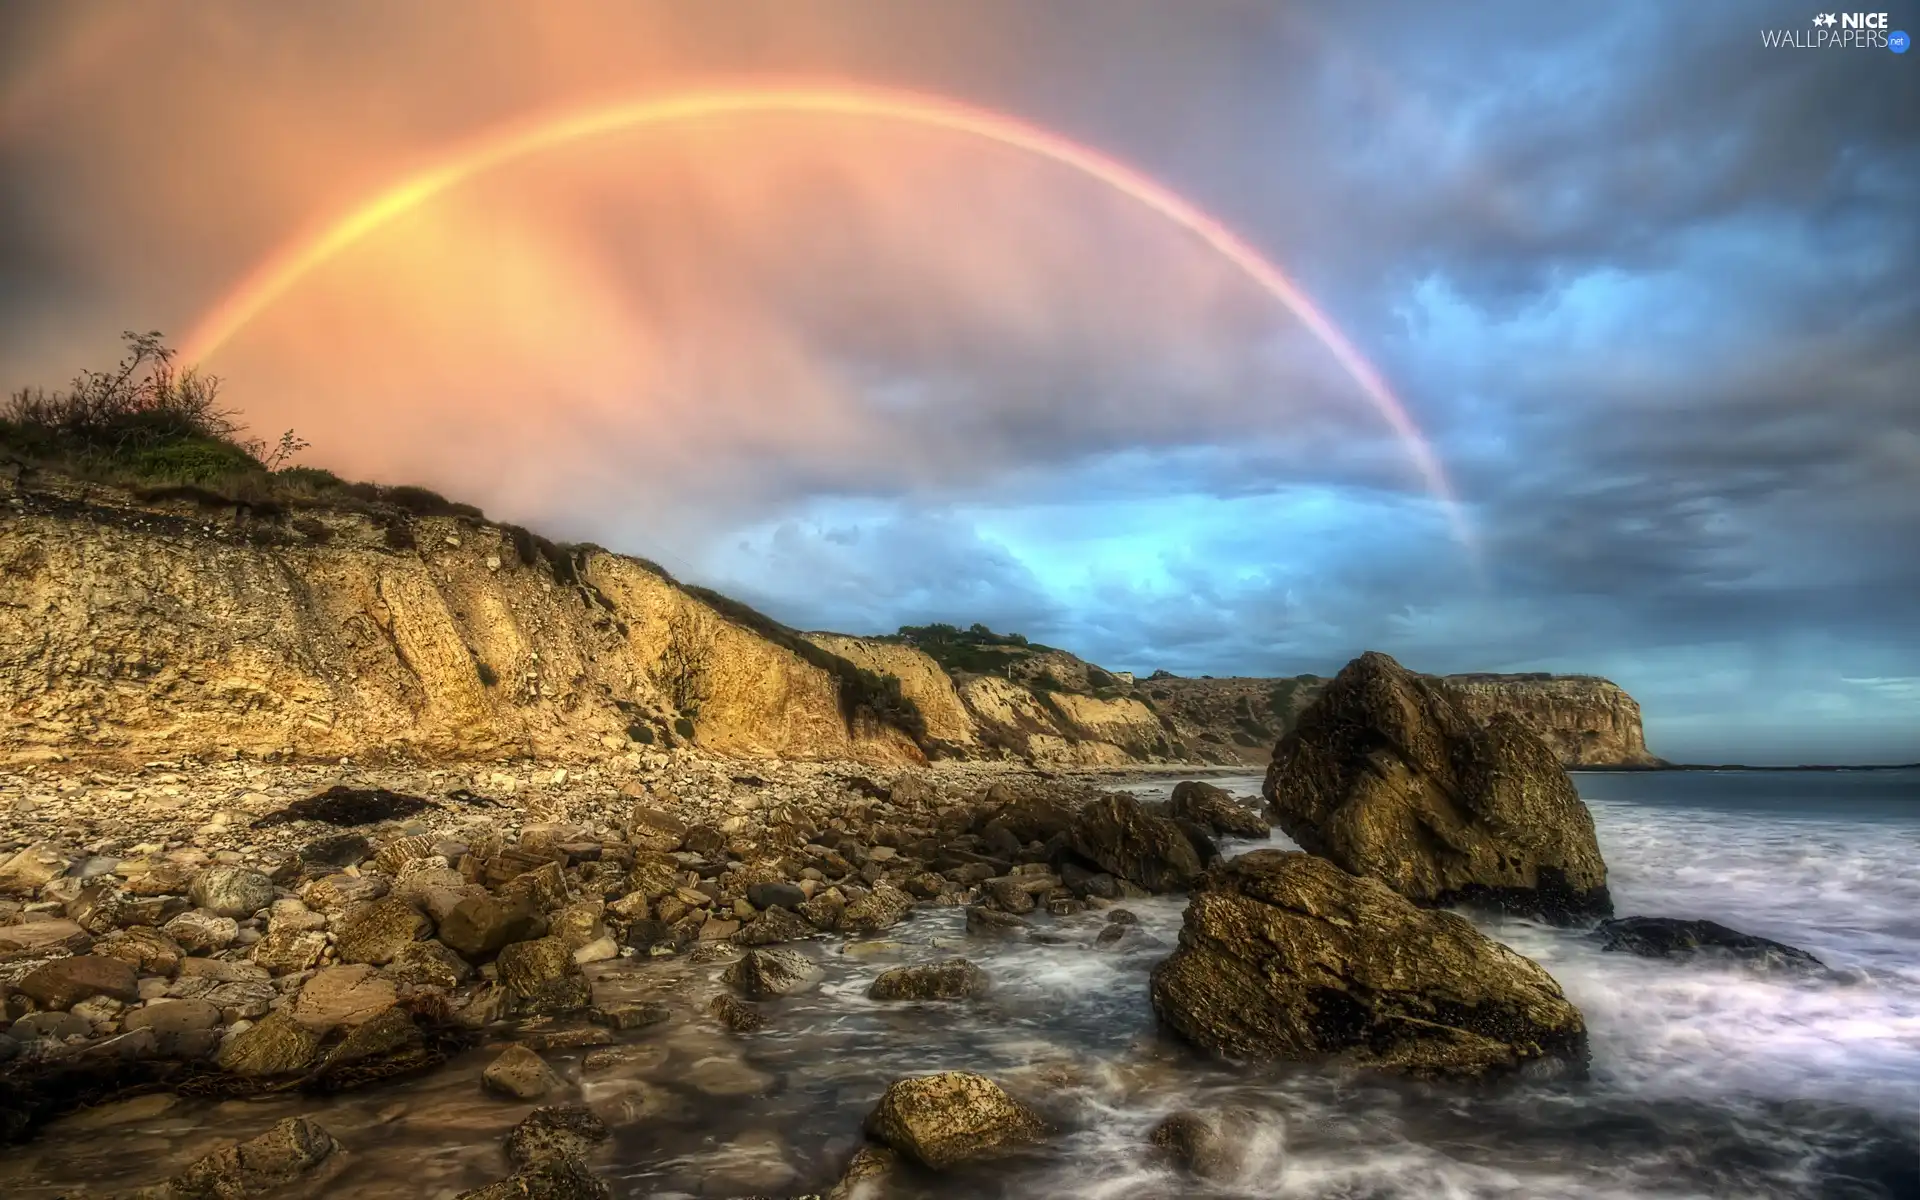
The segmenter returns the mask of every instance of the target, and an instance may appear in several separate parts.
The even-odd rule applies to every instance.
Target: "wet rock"
[[[179,914],[162,927],[162,932],[191,954],[200,955],[215,954],[232,944],[238,935],[239,925],[234,919],[199,909],[195,909]]]
[[[764,1018],[758,1009],[733,996],[721,994],[711,1002],[708,1009],[709,1014],[727,1028],[737,1033],[752,1032],[764,1027]]]
[[[274,897],[274,888],[270,879],[258,871],[236,866],[216,865],[203,870],[194,875],[187,896],[196,907],[224,917],[245,918],[270,905]]]
[[[822,979],[823,972],[813,960],[797,951],[777,949],[753,949],[723,973],[722,979],[748,998],[763,999],[795,994],[808,990]]]
[[[536,1100],[545,1096],[561,1085],[561,1080],[537,1053],[521,1045],[512,1045],[505,1050],[482,1071],[482,1084],[491,1091],[522,1100]]]
[[[961,1071],[902,1079],[890,1085],[867,1121],[869,1135],[931,1169],[939,1170],[1007,1148],[1039,1141],[1046,1132],[1044,1124],[991,1080]]]
[[[1439,683],[1408,671],[1386,655],[1370,652],[1350,662],[1324,690],[1277,746],[1263,790],[1279,824],[1296,843],[1354,873],[1370,876],[1422,905],[1481,903],[1563,924],[1612,915],[1612,906],[1592,819],[1553,750],[1513,715],[1497,715],[1484,726],[1454,707]]]
[[[1223,789],[1200,781],[1183,781],[1175,786],[1167,807],[1167,815],[1171,818],[1196,824],[1213,836],[1263,839],[1270,836],[1271,826],[1265,818]]]
[[[301,989],[291,1010],[292,1014],[300,1023],[318,1033],[337,1027],[358,1025],[392,1006],[399,995],[393,983],[376,975],[375,969],[362,963],[324,969],[313,976]]]
[[[506,1154],[516,1166],[525,1169],[563,1158],[583,1159],[598,1145],[608,1139],[609,1131],[600,1118],[584,1105],[557,1105],[537,1108],[510,1131],[505,1142]]]
[[[1356,1064],[1401,1069],[1424,1075],[1478,1076],[1545,1059],[1584,1067],[1587,1037],[1581,1016],[1546,970],[1482,934],[1457,914],[1418,908],[1377,881],[1349,874],[1324,859],[1303,853],[1259,850],[1215,867],[1189,902],[1178,950],[1155,969],[1150,988],[1153,1008],[1166,1025],[1201,1048],[1245,1059],[1309,1059],[1336,1055]]]
[[[316,1059],[321,1041],[320,1035],[296,1021],[283,1010],[268,1014],[255,1024],[229,1039],[216,1057],[217,1064],[224,1070],[237,1075],[267,1077],[297,1074],[307,1069]]]
[[[1603,921],[1594,932],[1605,951],[1624,952],[1644,957],[1684,959],[1717,959],[1737,962],[1767,970],[1807,972],[1824,970],[1824,964],[1810,953],[1788,945],[1738,931],[1712,921],[1639,916]]]
[[[99,940],[92,948],[94,953],[118,958],[131,964],[139,974],[173,976],[187,956],[183,947],[158,929],[140,926],[123,930]]]
[[[517,997],[528,998],[540,995],[553,983],[575,974],[578,968],[565,941],[557,937],[544,937],[508,945],[501,950],[497,960],[498,981]]]
[[[472,969],[465,960],[437,940],[428,939],[409,943],[398,952],[382,973],[384,977],[399,985],[437,987],[451,990],[471,978]]]
[[[813,938],[818,932],[815,927],[795,913],[784,907],[772,907],[766,909],[755,919],[736,932],[731,939],[737,946],[761,946]]]
[[[1179,1111],[1165,1118],[1149,1133],[1149,1142],[1175,1165],[1199,1178],[1215,1182],[1233,1182],[1245,1173],[1249,1148],[1257,1134],[1258,1117],[1249,1110],[1236,1108],[1209,1112]]]
[[[559,1158],[528,1169],[483,1188],[461,1193],[455,1200],[613,1200],[614,1193],[610,1187],[591,1173],[584,1164],[573,1158]]]
[[[310,1120],[296,1117],[282,1120],[260,1136],[213,1152],[192,1163],[170,1182],[170,1200],[234,1200],[263,1195],[293,1185],[322,1165],[339,1147],[328,1131]]]
[[[250,956],[255,963],[275,975],[293,974],[313,968],[319,964],[328,946],[326,934],[318,930],[302,930],[282,929],[271,930],[253,945]]]
[[[974,905],[966,910],[965,925],[967,934],[986,937],[1023,937],[1030,927],[1021,917]]]
[[[954,958],[931,964],[897,967],[882,972],[869,988],[868,997],[877,1000],[960,1000],[983,994],[987,985],[987,977],[975,964],[963,958]]]
[[[440,923],[438,933],[442,942],[471,961],[479,961],[493,956],[509,944],[532,940],[544,935],[547,923],[529,899],[509,901],[482,894],[464,897]]]
[[[997,911],[1020,915],[1032,912],[1038,906],[1034,896],[1016,880],[1009,878],[989,879],[981,888],[988,902]]]
[[[1112,900],[1120,897],[1120,888],[1113,876],[1104,872],[1093,872],[1072,862],[1062,864],[1061,875],[1063,885],[1075,896]]]
[[[1183,891],[1201,874],[1202,862],[1191,841],[1174,821],[1150,813],[1136,798],[1112,793],[1090,803],[1077,814],[1070,832],[1072,851],[1106,871],[1154,893]]]
[[[844,896],[836,889],[830,889],[812,897],[799,906],[796,911],[806,921],[820,931],[825,932],[838,931],[847,906]]]
[[[337,785],[317,795],[296,801],[253,822],[253,828],[268,828],[297,821],[314,821],[341,827],[369,825],[412,816],[434,806],[431,801],[378,788],[359,788]]]
[[[651,1001],[630,1001],[593,1007],[589,1015],[593,1021],[617,1031],[626,1031],[664,1023],[671,1018],[671,1010],[663,1003]]]
[[[898,1160],[895,1152],[885,1147],[863,1146],[852,1157],[839,1180],[827,1194],[825,1200],[876,1200],[897,1168]]]
[[[106,996],[123,1002],[138,999],[137,976],[133,967],[122,959],[98,955],[83,955],[54,960],[34,969],[19,980],[17,990],[32,998],[44,1008],[62,1010],[94,996]]]
[[[397,1006],[382,1012],[353,1028],[345,1038],[326,1054],[321,1066],[321,1075],[335,1081],[350,1075],[372,1075],[387,1077],[415,1064],[412,1060],[425,1043],[425,1037],[409,1012]]]
[[[424,915],[405,901],[388,897],[353,910],[339,925],[335,947],[341,962],[380,965],[388,964],[409,945],[432,934],[432,924]]]
[[[847,905],[840,917],[839,926],[842,931],[850,933],[871,933],[887,929],[898,923],[914,907],[914,899],[905,893],[883,882],[876,884],[867,895]]]

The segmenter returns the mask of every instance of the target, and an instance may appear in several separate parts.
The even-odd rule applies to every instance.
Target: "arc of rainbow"
[[[185,362],[202,362],[312,270],[393,219],[477,175],[539,151],[637,127],[737,114],[805,113],[897,121],[969,135],[1037,155],[1110,186],[1193,235],[1281,303],[1333,356],[1400,440],[1423,483],[1444,508],[1455,540],[1471,551],[1475,545],[1465,516],[1437,456],[1408,412],[1380,374],[1338,328],[1283,271],[1218,220],[1143,173],[1103,153],[1012,117],[928,94],[836,83],[830,86],[748,87],[692,91],[619,100],[552,113],[492,130],[395,183],[348,212],[298,235],[259,263],[197,323],[181,350]]]

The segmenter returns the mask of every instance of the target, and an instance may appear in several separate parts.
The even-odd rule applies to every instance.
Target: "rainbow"
[[[1192,234],[1283,305],[1329,351],[1396,434],[1427,489],[1444,506],[1454,537],[1470,550],[1473,544],[1468,523],[1439,460],[1414,421],[1379,373],[1332,322],[1286,274],[1218,220],[1148,176],[1100,152],[1012,117],[932,95],[837,83],[829,86],[761,86],[692,91],[597,103],[522,120],[488,131],[396,182],[344,214],[301,233],[266,257],[200,319],[181,348],[185,362],[204,362],[241,329],[318,266],[397,217],[480,174],[541,151],[640,127],[742,114],[815,114],[894,121],[969,135],[1037,155],[1105,184]]]

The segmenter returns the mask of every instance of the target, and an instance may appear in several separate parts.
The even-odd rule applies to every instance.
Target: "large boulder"
[[[1106,794],[1088,804],[1076,815],[1069,833],[1073,852],[1097,865],[1103,870],[1153,893],[1186,890],[1201,873],[1204,865],[1192,841],[1175,821],[1150,813],[1136,798],[1121,794]]]
[[[823,976],[823,971],[812,959],[796,951],[775,948],[751,950],[723,973],[722,979],[750,999],[764,999],[800,993],[812,988]]]
[[[1009,1096],[998,1084],[981,1076],[956,1071],[899,1080],[891,1084],[867,1120],[867,1132],[877,1140],[937,1171],[962,1162],[1040,1140],[1046,1130],[1040,1119]]]
[[[1277,746],[1263,789],[1278,824],[1297,844],[1355,873],[1371,876],[1421,905],[1480,903],[1565,925],[1611,914],[1612,907],[1592,819],[1553,751],[1517,718],[1501,713],[1483,726],[1455,708],[1437,682],[1410,672],[1384,654],[1369,652],[1348,663]]]
[[[1479,1076],[1546,1059],[1581,1069],[1587,1054],[1583,1017],[1543,968],[1482,934],[1456,913],[1417,907],[1377,881],[1349,874],[1326,860],[1305,853],[1258,850],[1215,867],[1192,896],[1176,952],[1154,970],[1150,991],[1154,1009],[1164,1023],[1192,1043],[1225,1056],[1246,1059],[1343,1059],[1358,1065],[1401,1069],[1420,1075]]]
[[[175,1200],[232,1200],[278,1192],[312,1172],[332,1155],[339,1146],[325,1129],[304,1117],[286,1118],[256,1138],[213,1151],[188,1166],[172,1180],[166,1194]]]
[[[1212,836],[1264,839],[1270,836],[1271,828],[1266,818],[1223,789],[1200,781],[1183,781],[1175,786],[1167,806],[1168,816],[1178,821],[1184,820],[1198,826]]]
[[[868,997],[877,1000],[959,1000],[978,996],[987,990],[987,977],[976,965],[964,958],[953,958],[934,963],[895,967],[882,972],[869,987]]]

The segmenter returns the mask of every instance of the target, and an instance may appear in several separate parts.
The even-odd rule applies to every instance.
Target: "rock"
[[[680,849],[684,842],[688,829],[687,823],[671,814],[643,806],[633,809],[629,821],[628,840],[638,848],[658,852],[672,852]]]
[[[804,890],[791,883],[777,881],[751,884],[746,890],[746,898],[757,909],[765,910],[777,907],[796,909],[809,898]]]
[[[211,955],[225,949],[236,940],[240,927],[235,919],[200,909],[194,909],[180,914],[162,926],[162,932],[189,953],[197,955]]]
[[[1594,932],[1605,951],[1625,952],[1644,957],[1690,959],[1698,958],[1730,960],[1768,970],[1809,972],[1824,970],[1824,964],[1809,952],[1758,936],[1745,934],[1712,921],[1639,916],[1603,921]]]
[[[483,1085],[491,1091],[522,1100],[538,1100],[561,1085],[561,1080],[539,1055],[521,1045],[511,1045],[486,1067],[482,1074]]]
[[[1009,878],[998,878],[989,880],[981,886],[989,904],[998,911],[1019,915],[1032,912],[1037,905],[1034,896],[1017,881]]]
[[[592,1174],[578,1159],[562,1157],[533,1167],[483,1188],[462,1193],[454,1200],[613,1200],[614,1194],[611,1188]]]
[[[967,933],[975,936],[998,937],[1014,937],[1024,935],[1030,927],[1021,917],[974,905],[966,910],[965,925]]]
[[[1350,662],[1321,693],[1277,747],[1263,790],[1279,824],[1298,844],[1356,874],[1368,875],[1424,906],[1480,903],[1562,924],[1611,915],[1612,905],[1591,816],[1553,751],[1518,718],[1498,713],[1483,726],[1456,709],[1440,682],[1408,671],[1386,655],[1370,652]]]
[[[236,866],[216,865],[203,870],[194,876],[188,891],[188,897],[195,906],[223,917],[242,918],[250,917],[257,911],[268,907],[274,900],[274,888],[270,879],[258,871]]]
[[[140,897],[152,897],[182,893],[189,887],[194,870],[186,864],[166,859],[149,857],[130,861],[122,861],[116,872],[126,880],[125,889],[129,895]]]
[[[827,1194],[824,1200],[877,1200],[897,1166],[897,1156],[891,1149],[869,1145],[861,1147],[850,1160],[839,1181]]]
[[[92,996],[107,996],[122,1002],[138,999],[137,975],[132,965],[119,958],[97,955],[82,955],[53,960],[34,969],[19,980],[17,990],[30,997],[44,1008],[64,1010]]]
[[[372,849],[368,839],[364,835],[352,834],[340,834],[319,839],[307,844],[300,849],[299,856],[302,862],[315,866],[345,867],[359,864],[371,855]]]
[[[841,921],[847,906],[844,897],[835,889],[830,889],[810,898],[797,908],[797,914],[818,930],[824,932],[833,932],[840,929]]]
[[[33,921],[0,928],[0,955],[38,955],[65,950],[72,952],[84,952],[93,942],[93,938],[75,922],[63,919]]]
[[[426,986],[452,989],[466,982],[472,975],[472,969],[466,961],[437,940],[427,939],[410,943],[400,951],[382,972],[382,976],[396,984],[407,986]]]
[[[386,877],[375,875],[350,875],[342,873],[324,877],[308,885],[303,892],[303,901],[312,910],[325,913],[346,912],[385,896],[391,887]]]
[[[187,955],[181,946],[161,931],[147,926],[127,928],[102,939],[93,946],[93,953],[119,958],[133,966],[139,974],[170,976],[176,973]]]
[[[275,975],[293,974],[313,968],[319,964],[328,946],[326,933],[316,930],[299,930],[284,929],[270,931],[254,944],[250,956],[255,963]]]
[[[1044,1124],[988,1078],[962,1072],[946,1072],[900,1080],[890,1085],[867,1120],[869,1135],[932,1169],[939,1170],[1010,1147],[1039,1141],[1046,1132]]]
[[[576,964],[583,966],[599,962],[609,961],[619,956],[620,945],[611,935],[604,933],[592,941],[573,949],[573,958]]]
[[[91,1023],[83,1017],[58,1011],[30,1013],[15,1020],[8,1028],[8,1037],[23,1042],[40,1039],[63,1040],[70,1037],[83,1037],[91,1035]]]
[[[1191,822],[1214,836],[1263,839],[1271,835],[1270,823],[1257,812],[1241,803],[1223,789],[1198,781],[1183,781],[1175,786],[1168,804],[1167,814],[1170,818]]]
[[[506,901],[484,894],[469,896],[461,900],[440,923],[438,934],[442,942],[471,961],[479,961],[491,957],[509,944],[537,939],[545,934],[546,922],[529,900]]]
[[[307,1069],[317,1057],[321,1037],[282,1010],[269,1013],[255,1024],[228,1040],[216,1057],[216,1062],[223,1070],[243,1076],[279,1076],[296,1074]]]
[[[390,963],[405,947],[433,933],[432,923],[421,913],[405,901],[389,897],[359,907],[347,915],[338,928],[335,946],[340,962],[379,965]]]
[[[985,993],[987,982],[985,974],[974,964],[963,958],[953,958],[932,964],[896,967],[882,972],[869,988],[868,997],[877,1000],[954,1000],[970,998]]]
[[[499,982],[517,997],[531,997],[540,994],[551,981],[562,979],[578,971],[571,952],[563,939],[551,936],[509,944],[500,951],[497,962]]]
[[[305,1118],[286,1118],[256,1138],[217,1150],[195,1161],[172,1179],[169,1200],[239,1200],[246,1197],[261,1196],[293,1184],[322,1165],[339,1147],[324,1128]]]
[[[816,936],[818,932],[814,926],[786,907],[771,907],[764,910],[759,917],[746,925],[732,936],[733,944],[744,946],[760,946],[807,939]]]
[[[1202,862],[1192,843],[1175,822],[1148,812],[1135,797],[1111,793],[1088,804],[1076,817],[1070,832],[1072,851],[1105,870],[1153,893],[1185,890],[1201,874]]]
[[[431,836],[422,834],[394,839],[383,846],[374,856],[374,864],[377,869],[389,875],[399,877],[410,864],[433,857],[436,839]]]
[[[396,1005],[355,1026],[344,1039],[325,1055],[320,1072],[325,1077],[338,1078],[349,1073],[347,1068],[356,1068],[354,1073],[362,1077],[388,1077],[415,1066],[415,1052],[425,1045],[424,1035],[407,1010]]]
[[[800,993],[813,987],[823,976],[823,971],[813,960],[798,952],[784,949],[756,949],[749,952],[725,971],[721,978],[748,998],[763,999]]]
[[[65,908],[65,915],[90,934],[104,935],[119,924],[126,911],[128,896],[112,883],[95,883],[83,887],[79,893]]]
[[[752,1032],[763,1027],[764,1019],[758,1009],[733,996],[721,994],[709,1004],[708,1013],[733,1032]]]
[[[517,1167],[528,1168],[563,1158],[583,1159],[598,1145],[610,1136],[606,1125],[589,1109],[582,1105],[559,1105],[537,1108],[509,1132],[505,1145],[508,1157]]]
[[[291,1011],[296,1020],[318,1033],[340,1026],[358,1025],[395,1004],[398,993],[393,983],[376,975],[374,968],[363,963],[328,968],[318,972],[301,988]]]
[[[840,916],[839,927],[844,933],[871,933],[889,928],[900,921],[914,907],[913,897],[883,882],[876,884],[867,895],[847,905]]]
[[[653,1001],[630,1001],[596,1006],[589,1013],[591,1019],[616,1031],[624,1031],[641,1028],[663,1023],[670,1019],[671,1011],[665,1004]]]
[[[150,1003],[127,1013],[123,1020],[123,1028],[130,1032],[146,1029],[155,1039],[157,1053],[162,1057],[184,1059],[199,1059],[211,1053],[220,1046],[220,1009],[204,999],[182,999]]]
[[[1215,1182],[1233,1182],[1245,1173],[1249,1148],[1257,1135],[1259,1118],[1251,1110],[1235,1108],[1210,1112],[1180,1111],[1165,1118],[1149,1133],[1149,1142],[1176,1165],[1199,1178]]]
[[[1258,850],[1215,867],[1188,904],[1178,949],[1153,972],[1150,994],[1162,1022],[1194,1044],[1223,1055],[1246,1059],[1310,1059],[1335,1055],[1360,1065],[1402,1069],[1422,1075],[1477,1076],[1544,1059],[1584,1067],[1587,1036],[1582,1018],[1546,970],[1485,936],[1457,914],[1419,908],[1375,880],[1350,875],[1326,860],[1305,853]]]
[[[63,853],[53,843],[39,842],[21,849],[0,861],[0,895],[32,897],[44,886],[65,874],[71,862],[70,857]]]

